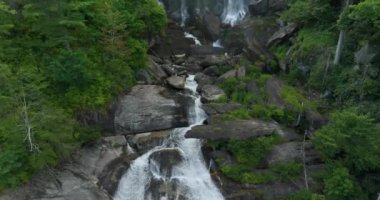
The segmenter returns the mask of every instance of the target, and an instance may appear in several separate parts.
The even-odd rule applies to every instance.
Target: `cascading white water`
[[[217,41],[213,42],[212,46],[218,48],[223,48],[222,43],[221,45],[221,41],[219,38]]]
[[[185,86],[194,101],[194,105],[189,110],[189,119],[191,126],[184,128],[180,128],[174,129],[171,137],[165,140],[161,146],[156,147],[138,158],[132,163],[126,174],[124,174],[119,184],[114,200],[163,200],[185,198],[191,200],[223,200],[224,198],[213,182],[204,161],[201,150],[201,141],[197,139],[187,139],[184,137],[186,132],[190,130],[193,126],[199,125],[203,123],[207,116],[200,106],[202,106],[200,97],[196,90],[197,84],[194,79],[194,75],[190,75],[186,80]],[[173,166],[170,175],[162,172],[160,164],[156,162],[152,162],[149,158],[153,154],[167,149],[172,150],[177,149],[183,158],[177,165]],[[175,182],[175,195],[164,192],[158,197],[151,194],[149,186],[153,180],[160,180],[163,186],[159,188],[161,191],[167,189],[167,185]]]
[[[200,46],[202,45],[198,38],[191,34],[187,32],[184,33],[185,37],[185,38],[189,38],[193,40],[194,40],[195,44],[195,45]]]
[[[160,1],[162,0],[157,0],[158,4],[163,7],[164,7],[164,4]]]
[[[186,0],[181,0],[181,25],[183,28],[186,24],[186,22],[189,16],[187,4]]]
[[[247,5],[245,4],[246,0],[225,0],[224,10],[222,15],[223,23],[228,24],[229,24],[232,26],[236,25],[236,24],[244,18],[248,13]]]

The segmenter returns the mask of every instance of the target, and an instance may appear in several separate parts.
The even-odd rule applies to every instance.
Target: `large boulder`
[[[278,11],[279,11],[283,10],[287,8],[287,0],[249,0],[249,6],[250,14],[253,15],[259,15],[272,14]]]
[[[225,55],[210,55],[206,56],[201,60],[200,65],[201,66],[205,68],[212,66],[218,66],[227,64],[230,59],[230,57]]]
[[[65,199],[76,200],[111,200],[113,193],[116,189],[121,176],[128,168],[130,159],[134,156],[131,154],[127,154],[123,151],[127,144],[126,139],[122,136],[105,137],[99,142],[91,146],[84,147],[72,156],[72,162],[68,162],[61,164],[59,168],[51,168],[43,170],[32,178],[29,182],[14,190],[6,191],[0,198],[2,200],[28,200],[32,199],[51,200],[61,200]]]
[[[186,38],[182,29],[177,23],[170,21],[169,21],[166,32],[166,35],[160,38],[153,47],[149,50],[155,54],[153,55],[157,55],[161,57],[168,57],[173,55],[177,55],[184,54],[189,51],[191,45],[196,43],[191,39],[187,38]]]
[[[204,103],[203,108],[208,115],[212,115],[225,114],[230,112],[241,108],[242,107],[241,104],[235,103],[208,103],[210,104],[205,104]]]
[[[170,135],[172,131],[170,130],[166,130],[168,131],[163,131],[153,132],[143,133],[135,135],[129,139],[129,141],[133,147],[137,150],[138,153],[144,153],[151,149],[155,148],[154,147],[162,145],[166,138]]]
[[[150,75],[147,70],[143,69],[141,69],[136,72],[136,79],[139,84],[151,84],[153,83]]]
[[[161,65],[157,63],[154,59],[154,57],[150,56],[152,57],[149,57],[148,69],[152,77],[153,78],[154,78],[156,82],[160,82],[165,79],[168,75],[167,74],[161,66]]]
[[[233,70],[230,70],[220,76],[217,80],[217,82],[221,82],[226,80],[228,79],[235,78],[237,74],[237,70],[235,69],[231,69]]]
[[[155,169],[150,169],[153,170],[155,174],[156,173],[164,175],[168,177],[170,177],[173,169],[175,166],[184,160],[184,156],[179,148],[164,148],[153,152],[149,157],[149,162],[153,164],[149,165]],[[158,169],[156,168],[158,165]]]
[[[175,76],[172,76],[167,79],[167,83],[172,87],[176,89],[184,89],[185,87],[186,77],[184,76],[179,76],[173,75]]]
[[[222,89],[215,85],[204,85],[201,89],[201,96],[203,101],[206,102],[215,101],[225,96],[225,92]]]
[[[297,27],[297,25],[293,23],[291,23],[286,26],[282,27],[271,36],[268,40],[266,44],[267,47],[270,47],[280,42],[285,39],[290,37],[295,31]]]
[[[305,142],[291,141],[292,142],[288,142],[280,144],[275,145],[272,149],[271,153],[265,158],[265,162],[268,166],[272,166],[277,164],[284,163],[291,161],[296,161],[301,162],[305,161],[305,164],[311,165],[320,164],[322,163],[320,158],[318,154],[311,144],[310,142],[306,141]]]
[[[201,88],[205,85],[209,85],[213,84],[215,80],[214,79],[214,78],[209,76],[202,73],[197,73],[195,76],[195,81],[197,81],[199,89],[200,88]]]
[[[185,137],[189,138],[208,139],[213,140],[223,139],[240,138],[238,139],[254,138],[262,136],[266,136],[274,134],[279,128],[277,124],[256,120],[238,120],[234,121],[230,121],[226,122],[224,121],[213,123],[209,125],[202,125],[193,127],[190,131],[186,133]]]
[[[192,45],[187,52],[188,55],[196,56],[213,55],[220,55],[224,54],[225,50],[222,48],[214,47],[211,45],[201,45],[203,46],[196,45],[198,46]]]
[[[206,38],[211,41],[215,41],[218,39],[220,32],[221,26],[221,22],[220,18],[214,15],[206,13],[203,17],[203,19],[202,28]]]
[[[163,130],[179,127],[184,127],[188,125],[187,115],[187,111],[186,107],[188,100],[185,96],[179,95],[163,87],[154,85],[139,85],[134,87],[130,93],[122,98],[115,115],[115,129],[118,134],[132,134]]]

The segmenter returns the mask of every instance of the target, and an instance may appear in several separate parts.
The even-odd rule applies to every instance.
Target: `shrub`
[[[302,163],[294,161],[288,161],[290,162],[280,163],[275,165],[271,167],[271,170],[276,174],[278,179],[282,181],[287,181],[300,176],[300,175],[302,171],[303,167]]]
[[[380,148],[380,133],[378,125],[375,124],[372,119],[365,115],[355,113],[349,110],[344,110],[333,113],[331,120],[328,125],[325,126],[317,132],[313,141],[316,147],[321,153],[325,161],[336,160],[340,160],[351,170],[356,173],[378,169],[380,168],[380,154],[379,156]]]

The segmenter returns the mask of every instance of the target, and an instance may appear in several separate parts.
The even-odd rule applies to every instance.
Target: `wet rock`
[[[115,122],[116,132],[119,134],[132,134],[163,130],[179,127],[184,127],[188,125],[186,105],[189,99],[178,94],[174,93],[163,87],[154,85],[139,85],[134,87],[130,93],[122,98],[115,115]]]
[[[172,87],[176,89],[184,89],[185,85],[186,77],[184,76],[172,76],[167,79],[167,83]]]
[[[215,101],[226,95],[222,89],[215,85],[204,85],[201,89],[201,94],[202,100],[206,102]]]
[[[106,169],[99,175],[99,183],[104,190],[105,190],[112,196],[115,194],[119,184],[119,182],[124,174],[126,173],[130,165],[131,161],[137,158],[137,154],[133,154],[128,156],[120,157],[114,160],[108,164]]]
[[[157,146],[158,146],[162,145],[163,141],[170,135],[171,131],[169,130],[166,131],[152,132],[138,134],[133,136],[130,141],[131,141],[132,145],[135,146],[139,153],[144,153],[153,148]]]
[[[198,88],[202,88],[205,85],[209,85],[213,84],[215,80],[211,77],[202,73],[197,73],[195,76],[195,82],[196,80],[198,84]]]
[[[221,26],[221,22],[220,18],[214,15],[210,14],[206,14],[203,16],[203,20],[202,27],[203,31],[206,37],[209,41],[215,41],[218,39],[220,32]]]
[[[218,66],[223,65],[228,63],[229,57],[224,55],[210,55],[201,60],[200,65],[201,66],[205,68],[212,66]]]
[[[235,110],[239,109],[242,107],[241,104],[235,103],[208,103],[210,104],[205,104],[204,103],[203,108],[208,115],[215,115],[228,113]]]
[[[212,77],[217,77],[221,75],[221,71],[220,71],[219,67],[214,65],[215,66],[211,66],[205,69],[203,72],[205,74]]]
[[[153,47],[151,47],[150,51],[154,52],[154,55],[158,55],[160,57],[169,57],[173,55],[177,55],[184,54],[189,51],[190,47],[190,46],[195,42],[190,39],[185,37],[184,33],[181,27],[176,23],[170,20],[169,20],[167,28],[166,32],[165,30],[166,35],[160,38]]]
[[[249,4],[248,4],[251,15],[259,15],[272,14],[278,11],[279,11],[283,10],[287,8],[287,1],[285,0],[249,0]]]
[[[149,157],[150,166],[153,173],[164,175],[167,177],[170,177],[172,172],[173,167],[174,167],[178,164],[183,161],[184,158],[180,149],[178,148],[164,148],[153,152]]]
[[[156,80],[156,81],[160,81],[167,77],[168,76],[165,72],[160,65],[155,62],[154,59],[150,58],[149,61],[149,66],[148,64],[149,70],[152,75]]]
[[[177,74],[177,72],[175,68],[170,65],[172,64],[164,64],[161,66],[162,68],[168,75],[172,76]]]
[[[141,69],[137,71],[136,75],[136,79],[138,83],[143,84],[152,84],[152,80],[148,72],[144,69]]]
[[[277,31],[269,38],[267,43],[266,44],[267,47],[270,47],[280,42],[285,39],[290,37],[295,31],[297,27],[297,25],[293,23],[290,24],[284,27],[282,27]]]
[[[224,49],[216,47],[210,46],[212,45],[203,45],[201,46],[191,46],[189,51],[187,52],[189,55],[196,56],[213,55],[221,55],[225,53]]]
[[[255,138],[261,136],[266,136],[274,134],[279,127],[275,124],[261,121],[257,120],[238,120],[225,122],[224,121],[212,123],[213,124],[207,125],[195,126],[190,131],[186,133],[185,137],[188,138],[208,139],[213,140],[224,139],[237,138],[242,139],[251,138]]]
[[[148,190],[146,190],[145,199],[156,199],[185,200],[190,200],[186,195],[187,191],[180,191],[185,189],[183,188],[178,187],[179,184],[177,179],[165,180],[160,179],[156,178],[152,178],[148,186]]]

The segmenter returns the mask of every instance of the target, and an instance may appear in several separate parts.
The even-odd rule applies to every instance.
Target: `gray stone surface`
[[[204,103],[203,108],[208,115],[213,115],[224,114],[238,109],[242,107],[241,104],[235,103],[208,103],[210,104],[205,104]]]
[[[167,83],[172,87],[176,89],[184,89],[185,85],[186,77],[184,76],[179,76],[173,75],[175,76],[170,76],[172,77],[167,78]]]
[[[186,98],[170,91],[164,87],[153,85],[141,85],[139,86],[135,86],[130,93],[122,98],[119,107],[116,112],[115,117],[115,128],[117,134],[126,134],[124,135],[155,131],[164,130],[179,127],[184,127],[188,125],[186,103]]]
[[[274,134],[277,129],[280,129],[276,124],[272,123],[265,122],[257,120],[237,120],[235,121],[230,121],[226,122],[222,121],[220,122],[214,122],[209,125],[202,125],[193,127],[190,131],[186,133],[185,138],[194,138],[215,140],[222,139],[240,138],[239,139],[253,138],[261,136],[266,136]]]
[[[121,172],[124,173],[128,165],[120,161],[123,159],[124,155],[123,149],[126,144],[126,139],[122,136],[114,136],[112,137],[107,137],[102,139],[102,141],[92,146],[82,148],[81,150],[74,154],[71,162],[67,162],[58,168],[47,168],[43,170],[35,176],[26,184],[20,187],[15,190],[7,191],[0,197],[1,200],[32,200],[30,199],[42,200],[111,200],[113,194],[108,191],[102,189],[99,185],[102,174],[112,174],[117,168],[109,166],[123,165],[125,169]],[[120,177],[116,177],[113,181],[108,183],[116,190],[117,185]]]
[[[224,96],[225,96],[225,92],[222,89],[215,85],[204,85],[201,89],[201,94],[202,100],[206,102],[215,101],[219,99]]]

